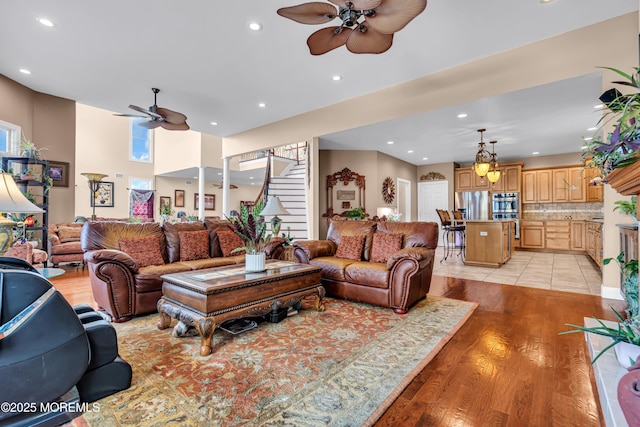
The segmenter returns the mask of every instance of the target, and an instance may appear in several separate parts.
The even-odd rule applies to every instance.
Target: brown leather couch
[[[83,253],[80,242],[80,235],[83,223],[59,223],[48,226],[48,260],[52,263],[55,268],[60,263],[83,263]]]
[[[397,222],[349,221],[331,221],[326,240],[293,241],[295,256],[298,262],[311,264],[322,268],[322,282],[330,296],[392,308],[396,313],[403,314],[415,303],[426,296],[429,291],[438,236],[438,225],[434,222]],[[374,233],[402,234],[401,249],[391,255],[386,262],[370,262],[372,251]],[[342,236],[365,235],[365,241],[361,261],[335,257]]]
[[[130,320],[132,316],[150,313],[157,311],[157,304],[162,295],[162,275],[199,269],[244,263],[244,255],[223,257],[217,234],[220,230],[228,230],[229,222],[224,220],[206,220],[202,222],[172,224],[112,222],[86,222],[82,228],[81,241],[85,261],[88,267],[93,295],[96,303],[108,313],[116,323]],[[119,239],[141,237],[156,236],[159,241],[164,264],[139,267],[131,256],[121,250]],[[180,262],[180,231],[197,231],[209,230],[209,258]],[[268,258],[277,258],[283,253],[282,244],[285,239],[272,239],[265,251]]]

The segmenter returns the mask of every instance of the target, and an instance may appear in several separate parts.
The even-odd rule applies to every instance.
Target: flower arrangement
[[[633,74],[628,74],[620,70],[609,67],[601,67],[617,73],[626,80],[616,81],[611,83],[633,87],[636,93],[622,95],[617,89],[610,89],[599,98],[606,106],[608,110],[603,115],[597,124],[601,127],[612,120],[616,121],[614,131],[607,135],[606,142],[599,135],[587,142],[582,156],[584,166],[595,167],[599,168],[601,172],[600,177],[605,180],[607,175],[615,169],[622,168],[640,160],[638,153],[640,146],[640,67],[634,68]]]
[[[250,254],[255,254],[260,252],[264,252],[264,248],[269,242],[271,238],[271,234],[267,235],[266,230],[266,223],[260,215],[264,207],[264,202],[261,198],[250,210],[244,205],[240,205],[240,211],[238,215],[227,216],[226,219],[231,223],[230,228],[240,237],[243,242],[244,246],[233,251],[239,251],[243,250]]]

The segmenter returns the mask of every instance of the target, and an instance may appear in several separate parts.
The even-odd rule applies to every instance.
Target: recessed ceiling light
[[[456,116],[459,118],[466,118],[468,116],[467,113],[461,113]]]
[[[422,160],[428,160],[428,157],[423,157]]]
[[[193,179],[198,179],[198,177],[196,176],[194,176]]]
[[[593,131],[597,130],[597,127],[591,127],[586,130],[588,131]]]
[[[586,137],[582,139],[584,139],[584,141],[589,141],[593,139],[592,137]]]
[[[249,24],[249,28],[254,31],[258,31],[262,29],[262,25],[260,23],[254,22],[252,22]]]
[[[532,155],[537,155],[540,153],[536,151],[537,152],[532,152]]]
[[[394,143],[394,141],[388,141],[387,144],[389,145],[393,145]]]
[[[540,3],[544,4],[553,2],[555,0],[540,0]]]
[[[214,121],[213,120],[210,124],[214,126],[217,126],[218,124],[218,123]]]
[[[333,81],[339,81],[343,78],[339,75],[334,75],[332,78]]]
[[[412,150],[408,150],[407,153],[411,154],[411,153],[415,152]]]
[[[604,104],[597,104],[599,105],[595,105],[594,108],[595,109],[600,109],[604,108]]]
[[[588,148],[588,146],[585,145],[580,147],[582,148],[580,149],[584,150]]]
[[[266,107],[266,103],[262,102],[257,105],[261,108],[265,108]]]
[[[37,21],[42,25],[48,27],[54,27],[55,25],[52,21],[46,18],[36,18]]]
[[[31,71],[27,69],[23,68],[22,68],[18,70],[20,71],[20,72],[24,74],[30,75],[31,73]]]
[[[216,174],[218,175],[222,175],[222,173],[220,172],[218,173]]]
[[[248,178],[251,180],[252,180],[255,178],[252,176]]]

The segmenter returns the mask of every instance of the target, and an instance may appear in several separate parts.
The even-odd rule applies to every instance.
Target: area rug
[[[133,380],[131,388],[98,401],[96,409],[75,420],[73,425],[106,426],[265,426],[276,425],[299,426],[360,426],[374,423],[410,382],[429,362],[470,316],[477,305],[473,303],[430,296],[404,315],[396,315],[391,309],[327,298],[325,312],[316,312],[305,304],[300,312],[277,323],[262,322],[254,329],[235,336],[217,329],[214,335],[213,355],[206,357],[199,356],[199,337],[176,338],[171,335],[171,329],[157,330],[158,315],[150,315],[116,325],[120,355],[133,366]]]

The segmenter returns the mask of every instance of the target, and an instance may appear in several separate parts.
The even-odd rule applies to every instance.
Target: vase
[[[248,272],[263,272],[266,268],[266,256],[264,252],[261,252],[253,254],[245,254],[245,270]]]
[[[630,427],[640,427],[640,358],[638,358],[636,364],[629,368],[629,372],[624,375],[620,380],[618,384],[617,391],[618,401],[627,422]]]
[[[625,342],[618,342],[614,347],[617,359],[620,364],[625,368],[630,368],[640,355],[640,346],[632,344]]]

